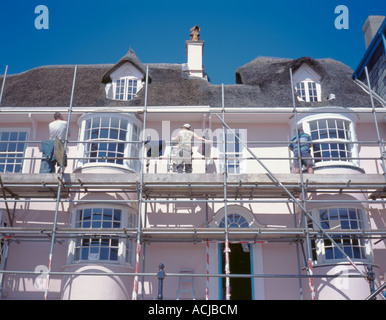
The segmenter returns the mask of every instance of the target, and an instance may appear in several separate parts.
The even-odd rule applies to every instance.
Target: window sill
[[[136,98],[138,97],[136,95],[134,98],[127,100],[123,99],[119,99],[108,97],[106,98],[113,101],[117,101],[126,102],[132,101]]]
[[[63,266],[62,269],[74,268],[85,267],[99,266],[102,267],[120,267],[134,270],[135,268],[128,263],[122,263],[118,261],[113,261],[99,260],[89,261],[81,260],[83,261],[69,263]]]
[[[325,262],[317,262],[313,261],[313,268],[326,267],[332,267],[348,265],[351,266],[351,263],[346,260],[348,259],[340,259],[338,260],[331,261]],[[352,259],[353,262],[357,265],[366,266],[371,265],[377,267],[371,260],[367,260],[359,259],[361,260],[356,259]]]
[[[347,169],[351,169],[357,171],[358,171],[361,173],[365,173],[365,171],[357,165],[349,162],[335,161],[329,161],[327,162],[320,162],[316,163],[314,169],[315,171],[319,170],[328,169],[343,169],[341,168]]]
[[[109,163],[105,163],[99,162],[101,163],[89,163],[81,165],[78,166],[74,171],[74,173],[81,171],[87,171],[91,170],[98,169],[104,170],[109,169],[116,171],[134,173],[138,173],[137,171],[124,165],[115,164]]]

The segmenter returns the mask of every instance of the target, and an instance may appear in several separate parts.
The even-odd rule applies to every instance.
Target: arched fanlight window
[[[230,228],[248,228],[249,226],[249,225],[246,219],[242,216],[238,214],[232,214],[227,216],[228,226]],[[225,216],[221,221],[219,227],[221,227],[221,228],[225,227]]]

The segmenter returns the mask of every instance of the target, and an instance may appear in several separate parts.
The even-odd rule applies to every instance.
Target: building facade
[[[187,64],[143,64],[132,49],[114,65],[46,66],[2,77],[0,144],[1,204],[1,299],[158,299],[157,273],[161,263],[167,275],[163,288],[163,299],[366,299],[371,293],[371,285],[377,288],[383,285],[386,271],[384,188],[386,183],[383,140],[386,135],[384,102],[380,94],[373,97],[354,79],[352,70],[339,61],[304,57],[295,60],[260,57],[237,69],[235,85],[212,85],[202,66],[204,43],[194,34],[186,44]],[[42,162],[48,161],[41,144],[49,138],[48,128],[55,112],[61,112],[69,125],[63,145],[68,160],[62,171],[42,172]],[[297,160],[287,147],[300,123],[311,138],[314,173],[293,174],[292,162]],[[178,147],[173,139],[186,122],[199,137],[205,137],[206,142],[194,141],[192,148],[192,173],[178,173],[175,168],[179,160]],[[55,157],[61,163],[60,143]]]

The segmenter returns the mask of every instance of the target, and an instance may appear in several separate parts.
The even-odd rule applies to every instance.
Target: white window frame
[[[106,85],[106,92],[107,98],[115,100],[125,101],[129,101],[135,97],[139,91],[143,88],[144,84],[143,80],[143,74],[135,67],[129,62],[127,62],[121,66],[110,75],[112,82]],[[123,81],[123,90],[119,97],[116,96],[117,88]],[[133,86],[130,86],[130,81],[136,81],[135,93],[133,91]]]
[[[310,211],[315,220],[323,228],[329,226],[329,229],[356,230],[368,229],[369,227],[367,212],[362,208],[351,206],[336,206],[332,207],[315,208]],[[370,263],[373,261],[373,257],[371,243],[368,239],[358,238],[352,236],[338,235],[333,238],[340,247],[344,250],[353,261],[365,263]],[[347,260],[339,250],[334,248],[334,246],[327,238],[314,240],[313,251],[314,249],[313,255],[316,259],[315,264],[320,265],[342,263],[347,262]],[[354,253],[353,248],[360,248],[361,254],[365,257],[363,258],[354,257]],[[325,212],[327,210],[328,213],[324,213],[325,216],[328,215],[328,219],[329,225],[325,223],[325,219],[321,221],[321,212]],[[360,215],[359,219],[350,218],[350,211],[354,211]],[[331,253],[340,257],[338,258],[326,258],[327,250]],[[341,218],[341,211],[346,212],[349,218]],[[339,217],[335,219],[331,219],[334,211],[336,211]],[[353,222],[356,222],[359,221],[357,228],[353,227]],[[349,249],[352,253],[351,256],[348,249],[346,252],[345,248]],[[345,226],[342,227],[342,222],[345,222]],[[356,242],[360,245],[357,245],[353,242]],[[346,227],[350,224],[350,228]],[[340,244],[343,244],[342,248]]]
[[[298,95],[298,99],[299,101],[312,102],[321,101],[320,98],[321,94],[320,93],[320,84],[317,83],[313,81],[300,81],[302,82],[297,82],[295,86],[295,89]]]
[[[120,79],[116,79],[113,83],[113,88],[114,100],[118,100],[129,101],[136,97],[138,91],[139,91],[140,87],[141,79],[130,76],[126,76],[128,77],[121,77]],[[116,92],[119,87],[120,85],[120,92]]]
[[[135,254],[135,240],[118,237],[117,238],[111,237],[95,237],[85,236],[83,237],[72,238],[69,243],[68,250],[67,264],[91,264],[95,263],[98,264],[103,263],[112,264],[127,265],[134,268]],[[78,217],[80,210],[95,209],[120,210],[121,218],[119,228],[117,225],[117,229],[128,228],[134,228],[136,225],[137,214],[133,208],[115,205],[97,203],[81,204],[73,208],[71,214],[71,219],[70,223],[73,228],[80,228]],[[117,241],[117,260],[101,259],[93,259],[91,256],[87,259],[81,259],[81,252],[79,252],[79,258],[77,258],[77,250],[82,250],[80,244],[82,243],[83,239],[101,241],[113,240]],[[110,246],[95,245],[95,248],[110,248]],[[103,229],[103,220],[99,220],[101,223],[101,229]],[[90,230],[94,229],[90,223]],[[98,219],[93,221],[98,223]],[[97,226],[94,227],[98,229]]]
[[[347,120],[334,118],[336,119],[318,119],[308,122],[310,129],[310,136],[313,141],[313,152],[316,163],[321,162],[334,162],[338,161],[347,162],[352,162],[352,148],[351,129],[350,131],[351,122]]]
[[[4,164],[0,163],[0,173],[6,173],[4,172],[15,173],[19,173],[23,172],[23,167],[25,154],[27,147],[29,139],[30,133],[30,128],[0,128],[0,162],[4,159]],[[5,132],[9,132],[10,134],[17,133],[19,139],[19,135],[24,132],[26,136],[24,140],[12,140],[2,141],[2,137]],[[10,146],[11,143],[16,143],[15,151],[9,150]],[[22,151],[18,150],[18,145],[20,142],[24,144]],[[6,171],[8,165],[13,167],[11,171]],[[16,165],[20,165],[20,170],[15,171]],[[17,158],[21,158],[21,162],[17,164]],[[4,144],[6,146],[4,149]],[[4,165],[4,168],[1,167]]]
[[[113,167],[138,172],[141,159],[139,157],[140,144],[139,139],[142,128],[142,122],[134,115],[129,114],[125,115],[117,113],[97,113],[93,114],[87,114],[80,117],[78,123],[80,130],[80,140],[85,142],[78,145],[78,153],[81,159],[77,162],[77,168],[104,167]],[[109,126],[99,126],[94,129],[97,130],[107,130],[107,138],[101,137],[101,133],[99,132],[97,137],[92,137],[92,130],[88,135],[88,122],[98,118],[109,119]],[[94,152],[97,152],[97,156],[106,154],[107,158],[109,155],[109,150],[103,151],[98,149],[102,145],[104,149],[103,143],[107,144],[106,148],[113,147],[117,144],[115,151],[111,150],[110,154],[113,158],[114,154],[119,157],[122,153],[120,148],[118,151],[118,144],[124,144],[123,151],[123,160],[121,164],[119,159],[107,159],[101,158],[95,159],[89,159]],[[119,129],[117,139],[113,138],[111,134],[112,130],[116,130],[115,121],[113,126],[111,119],[119,119],[119,128],[123,122],[127,123],[126,127],[122,127],[123,133],[126,129],[126,134],[125,141],[121,139]],[[93,145],[99,147],[95,151],[90,149]]]
[[[233,213],[228,215],[227,214],[228,228],[249,228],[249,223],[246,218],[242,215],[237,213]],[[220,228],[225,228],[225,217],[223,217],[219,225]]]
[[[140,155],[141,145],[139,142],[137,143],[133,143],[128,146],[129,150],[129,155],[131,159],[128,160],[128,166],[134,170],[135,172],[139,172],[140,168],[140,160],[141,162]],[[141,127],[135,122],[133,122],[131,126],[130,136],[132,140],[133,141],[140,141],[141,139]]]
[[[233,130],[226,129],[226,145],[224,142],[224,135],[223,130],[218,129],[220,130],[216,130],[217,141],[218,149],[220,157],[220,169],[222,173],[225,170],[224,165],[226,160],[227,170],[227,174],[235,174],[246,173],[246,169],[245,148],[238,140],[246,141],[247,131],[246,129],[231,129]],[[235,137],[232,131],[237,135],[238,135],[239,139]],[[225,146],[225,152],[223,151]]]
[[[340,145],[346,145],[350,156],[346,158],[342,157],[342,161],[336,158],[323,160],[324,159],[315,159],[315,168],[333,166],[346,166],[358,168],[360,165],[358,148],[356,132],[355,127],[356,127],[356,123],[353,118],[349,115],[337,113],[329,113],[327,112],[310,116],[306,116],[298,122],[302,124],[304,132],[309,134],[311,137],[313,145],[324,144],[328,145],[329,150],[331,150],[331,146],[336,144],[337,148],[333,147],[332,149],[339,151]],[[326,138],[313,139],[311,124],[314,121],[323,121],[329,121],[336,120],[343,121],[348,124],[347,132],[349,136],[345,135],[345,139],[339,138],[339,132],[337,132],[337,138],[330,138],[328,133]],[[315,157],[315,151],[312,147],[312,156]],[[323,157],[323,153],[321,151],[321,157]],[[293,129],[294,135],[296,131]],[[344,149],[341,150],[343,153]]]
[[[298,95],[298,100],[301,101],[310,102],[321,101],[321,87],[320,80],[321,78],[308,64],[304,63],[295,72],[293,76],[293,80],[295,89]]]

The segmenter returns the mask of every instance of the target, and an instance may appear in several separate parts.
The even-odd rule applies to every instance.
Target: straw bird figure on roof
[[[199,32],[200,30],[199,26],[196,25],[190,29],[191,42],[192,41],[199,41],[200,39],[199,35],[200,36]]]

